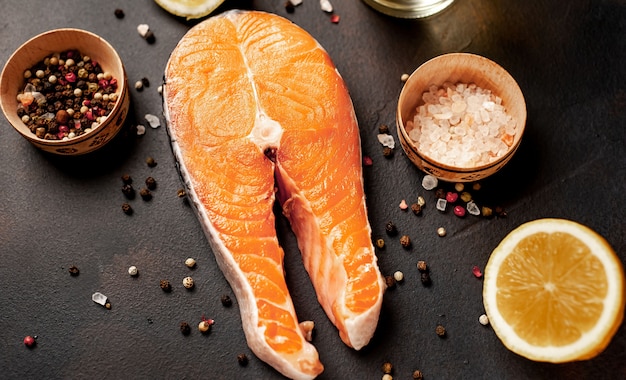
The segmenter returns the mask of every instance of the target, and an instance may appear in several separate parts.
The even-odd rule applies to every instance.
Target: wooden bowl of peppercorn
[[[38,148],[44,151],[60,155],[79,155],[91,152],[103,146],[115,137],[122,127],[128,112],[130,100],[125,70],[119,55],[109,43],[95,34],[79,29],[65,28],[52,30],[33,37],[18,48],[7,61],[0,77],[0,105],[5,116],[16,131]]]
[[[396,119],[399,139],[404,151],[412,162],[423,171],[445,181],[452,182],[468,182],[480,180],[497,172],[510,160],[520,144],[526,121],[526,104],[520,88],[512,76],[498,64],[482,56],[466,53],[451,53],[438,56],[422,64],[408,77],[399,96]]]

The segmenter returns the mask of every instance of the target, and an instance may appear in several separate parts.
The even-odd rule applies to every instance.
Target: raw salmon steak
[[[165,70],[164,109],[174,154],[189,195],[221,269],[232,288],[239,303],[243,327],[248,344],[257,356],[289,378],[313,378],[323,371],[316,349],[304,339],[284,277],[283,252],[277,238],[273,205],[277,199],[296,236],[304,265],[314,286],[319,302],[347,345],[359,350],[369,342],[377,326],[385,284],[377,265],[365,203],[358,125],[347,88],[327,53],[312,36],[288,20],[276,15],[254,11],[230,11],[198,23],[182,38],[172,53]]]

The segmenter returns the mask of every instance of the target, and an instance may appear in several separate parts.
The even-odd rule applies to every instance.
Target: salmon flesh
[[[377,264],[365,202],[358,124],[347,88],[328,54],[313,37],[287,19],[264,12],[234,10],[212,17],[191,28],[175,47],[166,66],[163,90],[165,116],[174,154],[189,196],[219,265],[231,286],[239,304],[243,328],[249,347],[260,358],[289,378],[312,379],[324,370],[317,353],[301,331],[284,275],[283,260],[284,252],[277,239],[273,206],[277,199],[296,236],[304,265],[314,286],[319,302],[347,345],[358,350],[368,344],[377,326],[385,285]]]

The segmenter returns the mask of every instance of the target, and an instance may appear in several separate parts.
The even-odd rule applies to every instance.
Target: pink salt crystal
[[[399,206],[401,210],[407,210],[408,208],[408,206],[405,200],[404,199],[400,202]]]
[[[473,265],[472,271],[473,275],[478,278],[481,278],[483,274],[482,273],[479,267],[475,265],[474,267]]]
[[[371,157],[367,156],[363,156],[363,164],[366,166],[371,166],[373,165],[373,161]]]

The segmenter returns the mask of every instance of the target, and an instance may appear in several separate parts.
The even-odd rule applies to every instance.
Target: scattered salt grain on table
[[[320,6],[323,11],[328,13],[332,13],[333,11],[333,7],[329,0],[320,0]]]
[[[149,25],[145,24],[140,24],[137,26],[137,30],[141,37],[145,38],[150,30],[150,29]]]
[[[439,211],[443,211],[442,212],[446,210],[447,203],[448,202],[444,199],[441,198],[437,200],[436,207]]]
[[[150,114],[146,114],[145,117],[146,120],[149,124],[152,129],[160,127],[160,121],[158,117],[154,115]]]
[[[431,175],[425,175],[422,181],[422,187],[426,190],[431,190],[438,186],[438,179],[435,177]]]
[[[145,131],[145,126],[141,125],[137,125],[136,128],[136,132],[138,136],[140,136],[144,135],[146,130]]]
[[[388,147],[392,149],[395,147],[395,141],[392,135],[386,134],[378,134],[377,136],[379,141],[383,146]]]
[[[474,202],[470,201],[471,202],[468,202],[466,207],[468,212],[472,215],[480,215],[480,213],[481,213],[479,208]]]
[[[107,302],[107,297],[101,293],[99,292],[97,292],[92,295],[92,301],[99,304],[103,306],[105,306]]]

